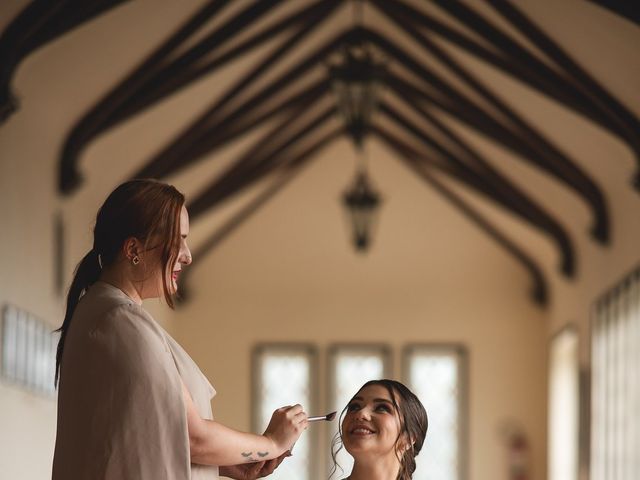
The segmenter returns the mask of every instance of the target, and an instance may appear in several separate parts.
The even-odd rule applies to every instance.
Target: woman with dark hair
[[[346,480],[410,480],[416,468],[415,458],[422,448],[428,427],[427,413],[418,398],[403,384],[393,380],[384,379],[369,381],[362,386],[343,411],[338,434],[332,444],[332,454],[334,465],[332,475],[337,469],[336,455],[343,446],[354,459],[354,464],[350,475]]]
[[[190,226],[184,196],[172,186],[152,180],[134,180],[121,185],[110,194],[98,212],[94,230],[93,247],[80,262],[69,290],[57,355],[56,380],[59,384],[57,433],[53,465],[53,480],[216,480],[219,474],[237,479],[250,480],[270,474],[288,453],[289,449],[307,426],[307,416],[299,405],[276,409],[264,434],[258,435],[236,431],[213,420],[210,401],[216,392],[190,357],[142,307],[143,299],[163,297],[171,308],[181,269],[193,261],[186,240]]]

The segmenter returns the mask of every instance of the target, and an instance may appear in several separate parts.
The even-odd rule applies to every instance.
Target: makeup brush
[[[328,421],[332,421],[335,417],[337,412],[335,411],[325,415],[315,416],[308,417],[307,420],[309,422]],[[295,443],[294,443],[289,450],[290,455],[295,445]]]
[[[337,412],[335,411],[325,415],[308,417],[307,420],[308,422],[325,421],[332,421],[335,417]]]

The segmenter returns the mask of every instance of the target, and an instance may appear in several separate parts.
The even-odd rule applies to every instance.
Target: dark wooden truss
[[[626,0],[590,0],[593,2],[601,6],[610,10],[632,22],[633,22],[640,26],[640,3]]]
[[[0,37],[0,123],[6,120],[18,107],[18,100],[11,90],[11,81],[19,63],[27,56],[40,47],[70,30],[82,23],[95,17],[107,10],[129,0],[34,0],[9,24]]]
[[[473,55],[609,131],[629,147],[640,165],[640,121],[523,13],[507,0],[487,0],[490,5],[545,55],[544,61],[465,3],[445,0],[430,0],[454,20],[447,23],[431,15],[425,1],[418,7],[403,0],[364,0],[416,42],[410,51],[379,30],[357,25],[327,40],[268,83],[262,80],[305,39],[328,22],[343,3],[339,0],[309,0],[287,16],[269,17],[285,0],[253,0],[177,55],[176,51],[230,4],[229,0],[211,0],[96,104],[76,124],[67,137],[60,160],[59,189],[68,195],[81,185],[79,163],[83,149],[100,134],[186,86],[269,41],[273,48],[231,87],[212,100],[211,106],[143,165],[135,176],[166,178],[190,166],[253,129],[267,124],[275,126],[192,200],[189,207],[193,220],[259,181],[268,185],[195,252],[200,256],[208,253],[286,184],[328,143],[349,133],[345,128],[335,128],[336,109],[327,72],[327,61],[347,45],[366,45],[390,62],[384,84],[388,87],[369,132],[396,153],[401,161],[509,252],[532,275],[534,300],[543,305],[548,298],[546,280],[536,262],[503,233],[439,179],[442,174],[484,196],[549,237],[559,251],[561,272],[569,278],[576,274],[576,260],[571,238],[559,220],[506,178],[500,171],[448,126],[452,118],[513,152],[516,159],[532,164],[569,188],[586,204],[593,216],[592,239],[602,244],[609,242],[609,217],[605,197],[595,181],[566,154],[441,46],[445,43]],[[425,58],[425,54],[446,68],[465,87],[464,91],[445,79]],[[633,185],[640,189],[640,175],[636,174]]]

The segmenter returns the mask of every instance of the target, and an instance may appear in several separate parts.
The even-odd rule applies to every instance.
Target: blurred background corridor
[[[214,418],[235,428],[262,432],[274,407],[299,402],[312,414],[340,411],[364,380],[386,377],[402,380],[421,396],[431,423],[414,478],[424,480],[632,480],[640,469],[640,54],[640,16],[633,2],[562,0],[234,0],[68,0],[56,2],[5,0],[0,3],[0,264],[0,479],[50,479],[56,423],[56,396],[53,387],[54,330],[63,321],[64,297],[75,266],[90,247],[95,212],[113,187],[132,177],[154,177],[173,184],[186,195],[191,218],[190,246],[195,260],[181,280],[181,300],[174,311],[159,301],[147,303],[149,310],[194,359],[217,390],[213,403]],[[311,426],[273,480],[327,480],[334,424]],[[341,455],[340,464],[349,472],[349,456]]]

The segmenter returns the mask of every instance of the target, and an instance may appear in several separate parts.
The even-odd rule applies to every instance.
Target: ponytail
[[[67,303],[65,315],[63,322],[60,328],[55,331],[60,331],[60,338],[57,349],[56,358],[56,367],[54,385],[57,385],[60,371],[60,367],[65,340],[73,314],[81,297],[85,294],[88,287],[97,281],[101,271],[101,262],[98,254],[94,248],[85,255],[76,268],[73,279],[67,297]]]

